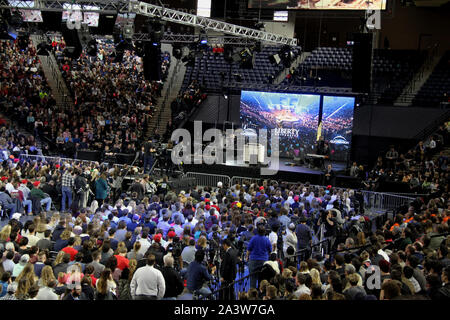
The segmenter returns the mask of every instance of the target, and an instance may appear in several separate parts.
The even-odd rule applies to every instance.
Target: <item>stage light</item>
[[[264,30],[266,25],[262,22],[260,21],[255,23],[255,28],[260,30]]]
[[[254,60],[255,58],[252,51],[248,48],[244,48],[240,53],[240,58],[241,60],[240,67],[244,69],[252,69],[254,65]]]
[[[198,43],[198,49],[200,50],[204,50],[208,49],[208,40],[207,35],[205,31],[206,30],[201,29],[200,31]]]
[[[147,24],[145,27],[147,32],[150,36],[152,42],[160,43],[164,35],[166,22],[157,18],[150,18],[147,20]]]

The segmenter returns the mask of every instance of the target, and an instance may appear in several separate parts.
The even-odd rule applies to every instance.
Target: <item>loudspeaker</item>
[[[66,22],[62,22],[61,25],[61,32],[64,38],[66,45],[67,50],[66,50],[65,54],[75,59],[78,59],[82,52],[82,45],[79,38],[78,31],[79,30],[73,29],[68,29]]]
[[[41,13],[43,19],[43,23],[37,25],[40,25],[41,29],[45,31],[60,31],[59,27],[61,23],[62,17],[62,12],[58,12],[46,11],[42,10]]]
[[[154,45],[150,42],[147,42],[144,47],[145,53],[143,58],[144,76],[146,80],[151,81],[161,81],[161,50],[160,45]]]
[[[371,76],[372,56],[372,33],[358,33],[354,35],[353,55],[352,70],[352,91],[361,93],[365,92],[366,93],[370,92],[370,80]]]

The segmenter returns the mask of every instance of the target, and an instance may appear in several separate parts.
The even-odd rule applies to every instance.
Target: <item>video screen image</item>
[[[43,22],[43,20],[42,15],[40,10],[19,10],[24,22]]]
[[[303,10],[307,9],[312,10],[365,10],[369,9],[376,10],[385,10],[386,6],[387,0],[373,0],[369,3],[365,0],[248,0],[248,8],[255,9],[276,9]]]
[[[258,129],[267,129],[269,134],[271,129],[275,129],[279,137],[280,148],[280,157],[293,157],[299,153],[309,153],[313,152],[317,135],[318,119],[320,104],[320,95],[296,94],[291,94],[267,92],[242,91],[240,105],[240,118],[242,127],[245,133],[251,133]]]
[[[330,151],[330,159],[337,161],[346,161],[351,147],[355,98],[353,97],[324,96],[323,99],[322,124],[322,135],[325,141],[329,141]]]

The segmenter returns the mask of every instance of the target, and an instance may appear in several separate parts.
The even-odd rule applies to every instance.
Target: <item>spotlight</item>
[[[206,30],[201,29],[200,32],[199,36],[198,45],[199,50],[206,50],[208,47],[208,40],[207,35],[205,31]]]
[[[256,28],[254,29],[264,30],[265,28],[265,23],[264,23],[260,21],[258,22],[256,22],[254,26]]]
[[[134,27],[133,23],[128,23],[124,26],[123,31],[123,36],[126,40],[127,39],[131,40],[133,36],[134,32]]]
[[[244,48],[240,53],[241,62],[240,64],[241,68],[246,69],[252,69],[254,65],[254,60],[255,58],[252,51],[248,48]]]

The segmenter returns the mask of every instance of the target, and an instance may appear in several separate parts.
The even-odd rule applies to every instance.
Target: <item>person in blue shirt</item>
[[[111,250],[112,248],[114,252],[117,249],[118,245],[119,242],[116,240],[114,238],[116,230],[115,228],[110,228],[108,232],[109,234],[110,244]]]
[[[126,224],[129,225],[127,224],[131,223],[131,219],[129,218],[129,214],[128,209],[124,209],[121,213],[122,215],[121,217],[120,215],[119,222],[121,221],[125,221]]]
[[[172,222],[175,222],[178,217],[181,221],[181,224],[183,224],[185,223],[185,219],[184,215],[180,212],[179,204],[177,203],[176,211],[173,212],[171,218]]]
[[[175,225],[174,223],[173,228],[175,232],[178,237],[181,237],[182,233],[183,235],[184,228],[181,226],[182,222],[181,224],[181,220],[182,219],[179,218],[175,219]]]
[[[193,230],[195,226],[192,221],[193,221],[193,217],[194,216],[190,215],[187,217],[187,221],[183,224],[183,228],[186,228],[184,227],[188,226],[191,228],[191,232]]]
[[[169,223],[168,224],[169,218],[169,214],[165,214],[163,217],[163,221],[160,221],[157,226],[157,228],[162,230],[163,231],[163,235],[164,237],[166,236],[168,231],[171,227]]]
[[[138,222],[140,218],[138,215],[134,214],[132,217],[132,221],[131,222],[127,224],[127,230],[131,232],[135,232],[134,231],[139,224],[138,223]]]
[[[154,233],[156,229],[156,224],[155,222],[151,220],[151,215],[149,214],[148,213],[145,217],[145,219],[142,225],[144,229],[145,228],[149,228],[149,234],[154,234]]]
[[[4,272],[1,279],[0,284],[0,297],[2,297],[6,295],[7,293],[7,288],[8,286],[11,282],[11,273],[9,272]]]
[[[250,280],[250,288],[256,288],[257,281],[258,275],[254,273],[261,269],[265,261],[268,261],[272,248],[271,244],[267,236],[265,235],[266,233],[265,227],[262,225],[258,225],[257,230],[257,234],[250,241],[247,248],[247,255],[249,271],[251,275]]]
[[[205,265],[202,264],[205,258],[205,252],[202,250],[197,250],[195,253],[195,260],[189,264],[188,269],[186,273],[187,281],[187,288],[191,294],[196,291],[200,294],[205,296],[211,294],[211,291],[207,285],[205,285],[205,282],[214,279],[209,273]],[[214,274],[216,267],[214,266],[211,271]]]

